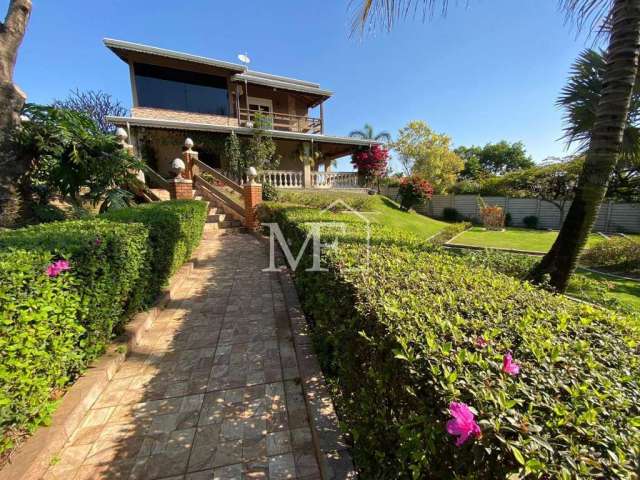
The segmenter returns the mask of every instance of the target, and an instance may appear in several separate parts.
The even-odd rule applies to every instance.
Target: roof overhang
[[[141,118],[107,116],[107,121],[119,126],[137,126],[142,127],[198,131],[222,133],[229,133],[234,132],[239,135],[253,135],[255,129],[244,127],[230,126],[168,120]],[[372,140],[335,136],[313,134],[275,130],[266,130],[274,138],[292,140],[306,141],[318,143],[326,143],[339,144],[357,147],[366,147],[381,143]]]
[[[316,96],[321,97],[324,99],[328,98],[332,95],[331,91],[321,89],[316,86],[309,86],[297,83],[277,80],[266,77],[254,75],[253,72],[234,74],[231,79],[232,81],[241,82],[248,82],[249,84],[253,84],[265,86],[283,90],[299,92]]]
[[[230,70],[236,72],[244,72],[244,67],[233,63],[213,59],[205,57],[155,47],[131,42],[106,38],[103,40],[105,45],[124,61],[128,63],[129,59],[131,53],[136,53],[178,60],[206,65]]]

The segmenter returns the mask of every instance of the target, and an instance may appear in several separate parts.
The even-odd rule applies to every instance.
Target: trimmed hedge
[[[470,266],[462,258],[386,230],[375,231],[369,255],[363,253],[363,230],[354,222],[346,232],[328,228],[322,243],[328,244],[334,234],[340,245],[325,254],[327,272],[305,272],[312,259],[307,254],[294,275],[305,311],[312,319],[315,344],[325,372],[336,388],[336,404],[343,423],[352,434],[356,464],[363,478],[613,478],[633,478],[640,468],[640,360],[637,354],[638,334],[626,329],[624,318],[552,294],[480,266]],[[281,227],[296,253],[313,221],[329,222],[331,217],[312,210],[273,206],[264,212]],[[454,439],[444,427],[451,417],[447,408],[452,401],[464,402],[474,409],[483,435],[456,448]],[[509,351],[522,370],[514,377],[501,371],[501,362]],[[365,270],[357,269],[365,258],[370,262]]]
[[[206,203],[197,201],[165,202],[123,210],[98,219],[49,223],[21,229],[0,232],[0,409],[0,454],[13,447],[13,438],[33,429],[45,420],[54,407],[54,399],[69,382],[73,381],[86,365],[104,351],[106,345],[130,315],[155,298],[161,287],[189,256],[200,240],[207,214]],[[48,267],[61,260],[67,261],[70,268],[50,277]]]
[[[363,211],[371,210],[376,200],[375,196],[362,193],[354,193],[334,191],[321,192],[287,191],[285,188],[278,190],[278,202],[323,209],[328,207],[336,201],[341,200],[354,210]],[[338,208],[344,207],[337,204]]]
[[[640,242],[624,237],[614,237],[606,241],[600,242],[584,252],[581,257],[581,263],[591,267],[602,268],[613,271],[623,273],[640,273]]]
[[[148,227],[150,248],[152,257],[149,284],[145,298],[146,303],[152,303],[169,280],[182,264],[188,260],[201,239],[208,212],[207,202],[192,200],[176,200],[176,201],[153,203],[113,211],[103,215],[104,218],[117,222],[128,223],[140,223]]]

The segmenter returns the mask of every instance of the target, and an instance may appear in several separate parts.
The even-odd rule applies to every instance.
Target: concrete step
[[[168,191],[164,189],[161,189],[155,188],[153,189],[149,189],[162,201],[166,201],[170,200],[170,195]]]
[[[212,214],[210,213],[207,220],[209,222],[213,222],[220,223],[225,221],[226,215],[223,213],[216,213]]]
[[[218,235],[242,234],[248,233],[246,227],[238,226],[239,227],[235,227],[223,228],[219,230]]]
[[[237,220],[227,220],[219,222],[220,226],[224,229],[229,228],[233,228],[242,226],[241,222]]]

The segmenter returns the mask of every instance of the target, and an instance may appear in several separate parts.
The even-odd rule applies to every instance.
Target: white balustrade
[[[303,188],[303,171],[263,170],[258,176],[260,182],[270,184],[278,188]]]
[[[311,174],[311,184],[312,188],[358,188],[358,176],[356,172],[319,172],[313,171]]]

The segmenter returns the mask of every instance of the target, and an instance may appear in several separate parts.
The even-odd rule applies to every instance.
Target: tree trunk
[[[565,292],[570,277],[575,269],[579,255],[585,244],[596,218],[598,210],[606,192],[609,180],[615,168],[621,148],[626,121],[638,68],[638,60],[640,52],[640,0],[615,0],[612,10],[612,30],[606,57],[607,63],[603,78],[603,92],[597,108],[596,119],[582,172],[579,178],[574,200],[553,246],[530,275],[530,279],[540,281],[546,273],[550,276],[551,285],[560,292]]]
[[[22,159],[18,159],[12,149],[9,140],[12,129],[20,123],[20,112],[27,96],[13,83],[13,76],[18,50],[25,33],[32,6],[30,0],[11,0],[4,23],[0,23],[0,227],[14,226],[22,216],[24,211],[24,204],[21,193],[22,189],[21,183],[28,168],[28,163]]]

